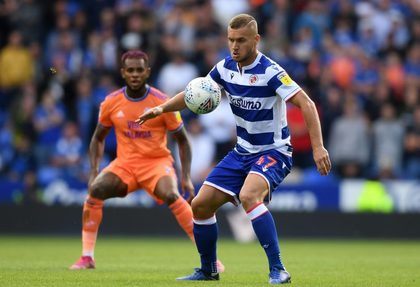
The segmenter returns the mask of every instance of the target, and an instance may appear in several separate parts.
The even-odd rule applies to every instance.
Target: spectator
[[[312,152],[312,148],[308,129],[307,129],[304,118],[299,108],[293,105],[289,105],[287,111],[287,118],[288,126],[290,130],[291,137],[291,141],[293,148],[293,162],[295,167],[303,169],[313,166]]]
[[[362,176],[364,170],[367,166],[370,156],[370,148],[368,125],[354,99],[350,98],[344,103],[344,114],[334,122],[332,126],[328,144],[332,162],[340,176],[353,178]]]
[[[33,116],[33,121],[37,135],[36,154],[38,162],[42,164],[49,158],[51,151],[50,147],[55,145],[61,134],[61,129],[64,122],[65,114],[64,107],[60,104],[49,90],[45,90],[42,96],[41,103],[37,106]]]
[[[375,58],[364,53],[360,51],[359,56],[359,64],[358,62],[355,78],[355,90],[357,97],[363,101],[363,105],[370,98],[371,98],[376,89],[376,87],[379,81],[379,73],[376,60]]]
[[[9,18],[12,26],[14,27],[22,33],[22,37],[28,42],[36,42],[40,41],[43,31],[43,20],[42,22],[43,13],[41,5],[38,1],[30,0],[22,0],[24,1],[19,1],[17,9],[12,13],[10,14]]]
[[[327,88],[327,89],[323,91],[324,93],[322,97],[321,104],[321,109],[320,114],[323,125],[323,130],[325,142],[329,142],[329,137],[331,133],[331,128],[334,122],[340,117],[342,113],[343,99],[341,92],[337,87],[332,86]]]
[[[186,55],[185,55],[180,51],[172,53],[170,62],[169,62],[163,66],[159,73],[158,80],[157,79],[158,87],[165,93],[172,97],[180,91],[184,90],[189,81],[198,76],[198,71],[196,67],[186,59]]]
[[[355,64],[353,60],[348,53],[348,50],[341,48],[336,49],[328,68],[331,69],[332,76],[335,84],[339,86],[342,89],[346,89],[350,88],[356,73],[356,68]]]
[[[76,101],[77,119],[78,126],[80,131],[80,135],[82,142],[84,146],[84,150],[87,151],[87,145],[91,137],[96,121],[95,122],[96,112],[95,114],[96,109],[93,96],[92,87],[92,82],[90,78],[86,77],[78,80],[76,84],[76,93],[77,97]]]
[[[404,171],[403,178],[414,179],[420,179],[420,106],[418,103],[414,110],[413,115],[413,121],[407,126],[404,138]]]
[[[12,159],[10,165],[8,172],[8,177],[13,181],[22,182],[27,175],[35,172],[37,167],[36,160],[33,153],[31,147],[31,142],[27,137],[23,136],[16,140],[15,145],[15,151]]]
[[[373,165],[375,170],[374,174],[380,178],[395,178],[401,174],[402,168],[402,145],[404,134],[404,127],[397,117],[395,109],[393,105],[388,102],[381,107],[381,116],[377,120],[373,122],[372,133],[373,131]]]
[[[6,121],[1,123],[0,124],[0,176],[4,176],[7,175],[9,168],[12,163],[15,151],[15,149],[13,141],[13,133],[11,123],[10,121]]]
[[[226,96],[222,95],[221,103],[219,105],[216,110],[208,114],[200,115],[200,122],[207,132],[212,138],[216,145],[216,150],[215,161],[220,161],[233,146],[236,140],[235,121],[230,111],[229,101]]]
[[[309,28],[311,32],[313,43],[318,49],[321,45],[321,41],[323,33],[329,29],[331,20],[329,15],[326,9],[326,4],[322,1],[317,0],[313,0],[308,3],[303,12],[298,18],[296,22],[295,31],[295,35],[299,33],[301,29],[305,28]]]
[[[20,86],[31,80],[33,76],[34,68],[34,64],[29,50],[23,44],[22,34],[16,29],[9,34],[7,45],[0,50],[0,103],[1,109],[8,109]]]
[[[207,176],[214,164],[215,152],[215,144],[213,140],[204,130],[200,122],[197,118],[195,118],[190,120],[188,126],[189,138],[192,148],[191,176],[192,181],[195,186],[200,187],[202,183]]]
[[[400,58],[398,54],[394,53],[389,53],[385,60],[385,65],[383,69],[384,76],[391,89],[391,91],[395,101],[401,103],[404,90],[405,76],[404,69]]]
[[[58,169],[58,173],[65,178],[77,178],[80,172],[83,155],[83,148],[82,141],[79,135],[79,130],[76,124],[72,122],[66,122],[64,125],[62,135],[58,140],[56,144],[54,153],[51,158],[52,161],[52,165]]]
[[[36,103],[36,87],[34,83],[27,83],[22,89],[22,93],[20,94],[18,99],[16,100],[10,113],[10,119],[11,117],[14,133],[14,137],[19,138],[25,136],[32,142],[37,140],[35,129],[33,121],[33,115],[35,111]]]

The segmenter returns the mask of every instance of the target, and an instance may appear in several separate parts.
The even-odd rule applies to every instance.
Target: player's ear
[[[120,68],[120,73],[122,78],[125,79],[124,72],[124,68],[122,68],[124,67]]]

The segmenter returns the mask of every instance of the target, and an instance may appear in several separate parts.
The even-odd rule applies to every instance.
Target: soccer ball
[[[185,91],[184,100],[188,109],[197,114],[205,114],[210,112],[214,110],[219,104],[221,100],[221,92],[220,88],[217,83],[208,77],[199,77],[190,81],[186,86]]]

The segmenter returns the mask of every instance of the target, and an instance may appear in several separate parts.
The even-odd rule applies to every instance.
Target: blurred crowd
[[[91,135],[97,121],[98,106],[107,94],[124,85],[119,74],[120,54],[131,49],[142,49],[150,55],[152,72],[149,83],[171,96],[182,90],[192,78],[206,75],[212,66],[227,55],[226,26],[231,17],[239,13],[249,13],[257,18],[262,39],[259,49],[281,65],[307,92],[317,105],[322,123],[324,140],[333,162],[335,177],[342,178],[420,179],[420,0],[295,0],[138,0],[59,0],[55,1],[27,0],[2,0],[0,4],[0,179],[22,182],[29,191],[46,185],[57,178],[86,182],[89,168],[87,150]],[[184,110],[183,115],[193,146],[193,179],[198,185],[212,167],[235,143],[235,125],[225,97],[217,111],[199,117]],[[288,117],[294,149],[294,167],[301,175],[299,181],[315,175],[308,132],[299,109],[290,106]],[[115,157],[115,139],[112,135],[107,138],[104,165]]]

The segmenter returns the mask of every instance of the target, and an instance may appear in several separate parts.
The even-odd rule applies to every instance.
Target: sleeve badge
[[[287,86],[291,85],[293,82],[293,81],[289,75],[285,72],[281,72],[283,73],[280,73],[277,77],[281,83]]]
[[[178,122],[182,122],[182,118],[180,112],[176,111],[178,112],[175,112],[175,115],[176,119]]]

